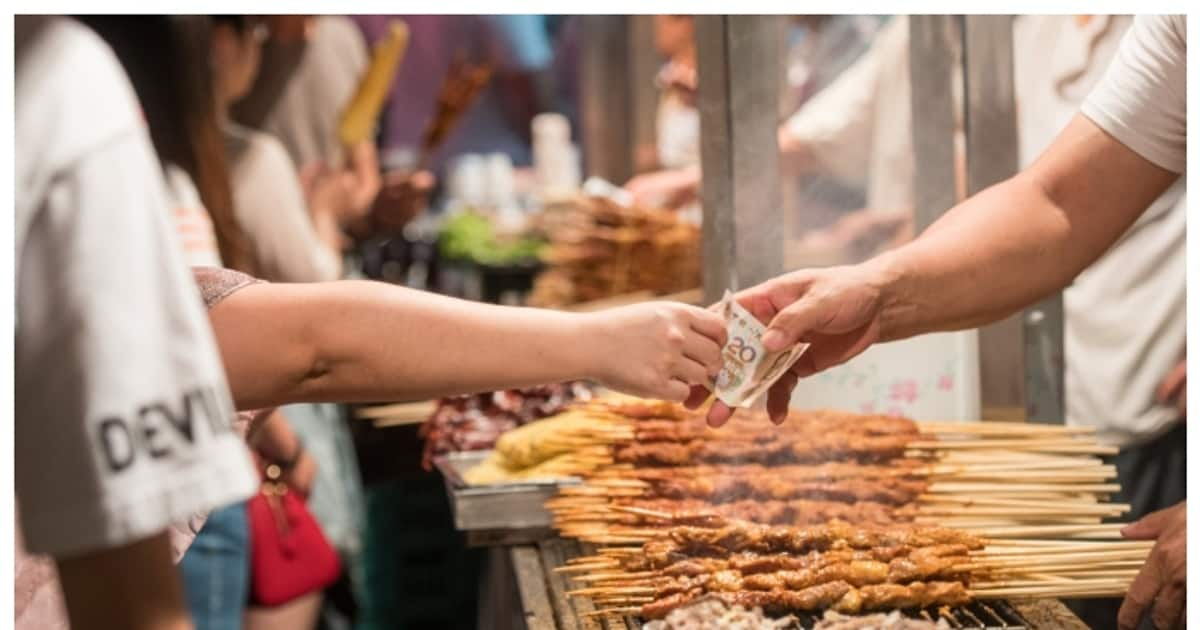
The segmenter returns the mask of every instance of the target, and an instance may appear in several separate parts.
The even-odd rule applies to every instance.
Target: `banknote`
[[[723,367],[715,381],[713,390],[716,397],[730,407],[745,408],[752,407],[807,349],[808,344],[799,344],[779,352],[766,352],[761,342],[767,327],[733,299],[733,294],[727,291],[718,307],[725,318],[727,331],[727,342],[723,350]]]

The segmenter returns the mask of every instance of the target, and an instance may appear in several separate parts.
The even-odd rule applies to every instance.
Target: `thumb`
[[[762,340],[765,349],[770,352],[776,352],[793,346],[820,324],[822,317],[820,310],[812,301],[805,298],[801,298],[778,313],[773,317]]]
[[[1121,533],[1126,539],[1148,540],[1157,538],[1167,523],[1170,513],[1170,507],[1150,514],[1122,529]]]

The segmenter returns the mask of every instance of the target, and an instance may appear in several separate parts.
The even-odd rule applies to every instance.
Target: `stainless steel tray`
[[[559,487],[581,484],[581,479],[573,477],[550,480],[530,480],[517,483],[480,486],[467,486],[462,476],[465,471],[488,457],[490,450],[453,453],[436,457],[433,462],[443,476],[450,501],[456,528],[463,531],[480,530],[513,530],[548,529],[552,523],[552,515],[544,507],[544,502],[555,495]]]

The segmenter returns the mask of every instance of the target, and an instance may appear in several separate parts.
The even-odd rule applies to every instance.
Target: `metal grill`
[[[908,617],[932,621],[945,620],[950,627],[957,630],[1032,630],[1031,624],[1014,608],[1007,601],[990,601],[986,602],[974,602],[964,607],[947,607],[901,611]],[[820,620],[821,614],[801,614],[796,616],[798,620],[797,630],[809,630]],[[626,617],[626,628],[637,629],[643,626],[634,618]]]
[[[951,628],[967,630],[1031,630],[1031,625],[1020,613],[1005,601],[991,601],[987,602],[974,602],[964,607],[941,607],[936,609],[904,610],[903,614],[909,617],[933,621],[944,620]],[[819,619],[820,615],[806,615],[799,618],[799,628],[810,629]]]

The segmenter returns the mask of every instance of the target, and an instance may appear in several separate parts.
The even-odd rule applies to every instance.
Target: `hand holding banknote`
[[[735,294],[732,299],[759,322],[768,322],[759,342],[763,353],[777,357],[792,351],[790,362],[776,375],[763,373],[764,388],[754,388],[751,403],[765,390],[767,394],[767,410],[772,421],[780,424],[786,417],[791,393],[799,379],[844,362],[880,339],[880,296],[877,284],[860,275],[860,267],[836,267],[824,269],[807,269],[783,275]],[[719,393],[707,416],[710,426],[721,426],[730,418],[735,408],[749,406],[736,397],[722,397]]]
[[[726,323],[727,342],[722,350],[722,368],[713,385],[713,391],[717,400],[732,408],[750,408],[784,374],[807,348],[807,344],[802,343],[774,351],[764,349],[763,338],[768,328],[736,301],[731,293],[727,292],[717,308]]]

